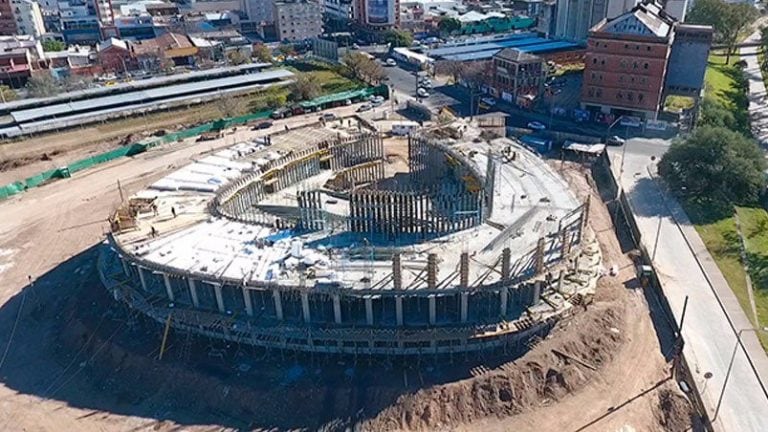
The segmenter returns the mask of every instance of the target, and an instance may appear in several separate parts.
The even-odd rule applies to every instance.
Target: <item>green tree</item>
[[[227,57],[228,63],[235,66],[250,63],[250,58],[238,49],[239,50],[232,50],[227,53]]]
[[[711,25],[714,29],[717,41],[726,45],[726,62],[729,63],[730,56],[744,31],[759,15],[757,11],[752,5],[745,3],[727,3],[722,0],[697,0],[692,8],[686,18],[687,23],[694,24]]]
[[[272,52],[270,48],[263,44],[256,44],[253,48],[253,57],[259,61],[264,63],[268,63],[272,62]]]
[[[46,97],[53,96],[59,93],[62,89],[50,73],[42,72],[33,75],[28,79],[26,87],[31,97]]]
[[[413,42],[413,35],[409,32],[401,30],[388,30],[384,35],[384,40],[392,46],[390,47],[410,47]]]
[[[8,86],[4,85],[0,85],[0,101],[3,103],[9,102],[17,99],[18,97],[17,93]]]
[[[282,43],[278,46],[278,50],[284,57],[290,56],[295,54],[295,50],[292,44]]]
[[[706,125],[718,127],[722,127],[733,130],[737,130],[739,125],[734,114],[711,97],[705,97],[701,105],[699,115],[698,124],[702,126]]]
[[[460,30],[462,26],[460,21],[458,19],[451,17],[442,17],[438,23],[438,28],[441,34],[449,35],[456,31]]]
[[[67,47],[65,43],[57,40],[49,39],[50,40],[45,40],[41,42],[44,51],[49,52],[63,51]]]
[[[384,72],[382,67],[376,62],[363,54],[359,52],[349,52],[341,59],[350,75],[356,79],[374,84],[380,83],[386,75]]]
[[[317,80],[313,79],[311,75],[304,73],[302,73],[297,75],[291,86],[291,99],[294,101],[301,101],[313,99],[319,95],[321,88],[320,84]]]
[[[673,191],[685,197],[703,203],[721,206],[723,204],[751,204],[757,202],[766,186],[764,170],[766,164],[761,151],[754,141],[738,133],[722,127],[703,126],[698,128],[686,139],[674,142],[659,163],[659,172]]]

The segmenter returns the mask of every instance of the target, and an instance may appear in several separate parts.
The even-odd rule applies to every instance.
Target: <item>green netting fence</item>
[[[73,162],[66,166],[46,171],[22,180],[0,187],[0,200],[23,192],[29,188],[36,187],[56,179],[69,178],[72,174],[115,159],[142,153],[156,146],[189,138],[214,130],[219,130],[248,123],[252,121],[268,118],[273,111],[268,110],[235,117],[221,119],[158,137],[150,138],[100,154]],[[310,106],[317,106],[353,97],[363,97],[374,95],[388,96],[388,88],[385,84],[377,87],[323,96],[306,102]]]

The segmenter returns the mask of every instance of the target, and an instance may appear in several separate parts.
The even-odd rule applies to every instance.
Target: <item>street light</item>
[[[713,417],[711,421],[713,423],[717,419],[728,381],[739,345],[742,345],[741,334],[746,331],[750,331],[756,333],[764,330],[752,328],[739,329],[736,337],[736,341],[729,363],[723,385],[721,390]],[[768,394],[758,375],[758,381],[763,391],[767,398]],[[750,363],[749,355],[745,351],[745,355]]]

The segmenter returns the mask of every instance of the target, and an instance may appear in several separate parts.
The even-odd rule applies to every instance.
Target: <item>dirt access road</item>
[[[180,430],[180,424],[163,420],[164,414],[156,408],[166,396],[160,391],[149,401],[137,401],[137,405],[147,405],[142,417],[92,409],[87,399],[100,400],[115,397],[105,390],[102,394],[83,374],[78,375],[77,356],[62,359],[52,356],[46,345],[56,345],[54,326],[61,322],[46,317],[60,317],[63,313],[40,304],[38,292],[50,292],[55,304],[62,304],[83,273],[94,271],[92,262],[78,262],[72,272],[56,280],[29,286],[28,275],[34,279],[51,271],[101,241],[107,226],[106,217],[120,201],[116,181],[120,180],[127,196],[212,148],[231,144],[246,132],[241,131],[237,137],[230,136],[221,140],[195,144],[183,143],[157,149],[130,159],[122,159],[30,191],[0,203],[0,366],[0,431],[99,431]],[[629,262],[621,255],[603,206],[594,205],[593,225],[600,235],[607,263],[616,262],[622,269],[620,276],[602,281],[598,301],[623,305],[626,317],[616,324],[624,342],[595,376],[559,396],[559,402],[532,401],[528,411],[514,417],[490,418],[478,408],[467,422],[453,424],[450,428],[460,430],[557,430],[632,431],[677,430],[659,425],[665,413],[658,408],[662,390],[677,395],[674,385],[667,381],[653,387],[666,376],[666,364],[641,291],[623,287],[634,277]],[[222,430],[211,413],[189,413],[183,429],[194,431]],[[75,406],[51,393],[62,388],[86,399]],[[386,417],[405,413],[401,404],[395,402],[390,411],[385,410],[377,417],[391,424]],[[436,400],[422,400],[430,394],[416,393],[416,402],[435,406]],[[411,427],[419,429],[447,429],[431,422]],[[482,380],[482,375],[477,380],[442,385],[471,387]],[[680,418],[680,402],[676,398],[670,410]],[[314,118],[294,118],[286,121],[294,126]],[[7,384],[12,381],[34,390],[25,392]],[[341,113],[355,109],[347,106]],[[546,348],[549,340],[539,345]]]

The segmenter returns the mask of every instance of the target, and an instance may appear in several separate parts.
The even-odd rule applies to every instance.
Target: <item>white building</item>
[[[589,29],[605,18],[611,18],[616,17],[632,9],[640,0],[557,0],[556,11],[557,15],[555,29],[555,38],[570,40],[579,42],[586,41]]]
[[[274,0],[243,0],[245,12],[248,18],[248,21],[260,24],[264,24],[271,23],[274,18]]]
[[[274,20],[276,32],[279,40],[291,40],[295,41],[308,39],[316,37],[322,34],[322,16],[323,10],[321,5],[317,3],[305,1],[286,2],[282,1],[274,3]]]
[[[16,21],[17,33],[20,35],[28,35],[38,39],[46,32],[41,9],[37,1],[31,0],[11,0],[11,3]]]

